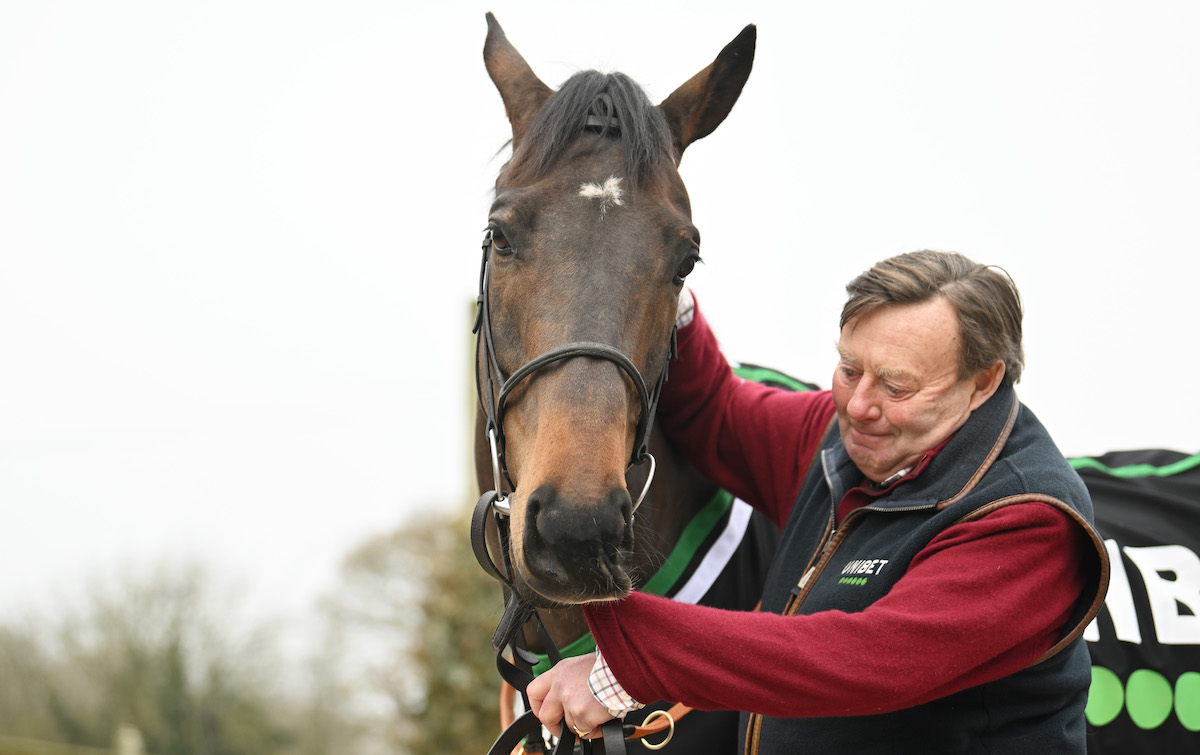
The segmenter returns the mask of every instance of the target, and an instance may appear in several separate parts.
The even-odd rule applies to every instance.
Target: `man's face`
[[[833,378],[832,387],[841,436],[851,458],[868,479],[878,482],[917,462],[926,451],[938,445],[966,422],[968,416],[994,392],[1004,371],[1000,365],[962,381],[958,376],[960,341],[957,314],[951,303],[941,297],[918,304],[886,305],[852,319],[842,329],[838,344],[839,362]]]

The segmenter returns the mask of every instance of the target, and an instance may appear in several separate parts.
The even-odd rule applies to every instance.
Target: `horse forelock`
[[[608,138],[618,139],[622,149],[622,166],[626,187],[633,192],[657,171],[677,163],[674,144],[666,119],[638,84],[621,72],[606,73],[590,70],[574,74],[550,97],[531,122],[507,167],[507,179],[518,183],[535,180],[548,174],[556,161],[587,128],[589,114],[598,116],[605,124],[595,136],[597,140]],[[616,119],[616,128],[609,127],[610,117]]]

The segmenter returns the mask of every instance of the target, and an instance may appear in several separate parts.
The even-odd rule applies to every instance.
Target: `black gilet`
[[[1090,659],[1081,634],[1102,603],[1108,580],[1108,558],[1100,535],[1096,532],[1088,490],[1031,411],[1021,404],[1011,386],[1002,386],[969,419],[917,477],[894,487],[887,495],[852,513],[835,531],[832,526],[837,505],[846,491],[862,482],[862,475],[847,456],[835,423],[812,464],[790,516],[764,589],[762,610],[778,613],[810,614],[828,610],[859,612],[886,594],[918,552],[947,527],[1017,502],[1042,501],[1062,509],[1090,536],[1094,549],[1086,569],[1090,579],[1059,642],[1038,661],[1013,675],[921,705],[879,715],[783,719],[741,715],[743,752],[857,755],[912,753],[985,753],[989,755],[1086,752],[1084,710],[1090,681]],[[931,665],[939,662],[939,637],[930,636],[923,649]]]

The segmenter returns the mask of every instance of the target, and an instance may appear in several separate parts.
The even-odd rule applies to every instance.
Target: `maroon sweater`
[[[887,596],[858,614],[835,611],[796,616],[736,612],[683,604],[637,592],[620,602],[592,603],[583,608],[599,647],[620,684],[636,701],[677,700],[697,708],[741,710],[779,717],[865,715],[909,707],[1014,673],[1029,665],[1058,640],[1085,583],[1082,568],[1085,544],[1065,515],[1047,504],[1027,503],[1004,507],[984,517],[946,529],[913,560],[904,576]],[[679,332],[680,364],[674,366],[660,405],[659,421],[692,461],[715,481],[783,525],[835,410],[830,392],[786,392],[734,377],[698,307],[693,323]],[[839,519],[873,498],[863,488],[849,491],[839,507]]]

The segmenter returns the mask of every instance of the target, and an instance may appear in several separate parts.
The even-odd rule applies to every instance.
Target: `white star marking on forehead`
[[[621,206],[623,203],[620,185],[622,178],[610,176],[603,184],[585,183],[580,186],[579,195],[583,197],[599,199],[601,203],[601,215],[603,216],[609,206]]]

